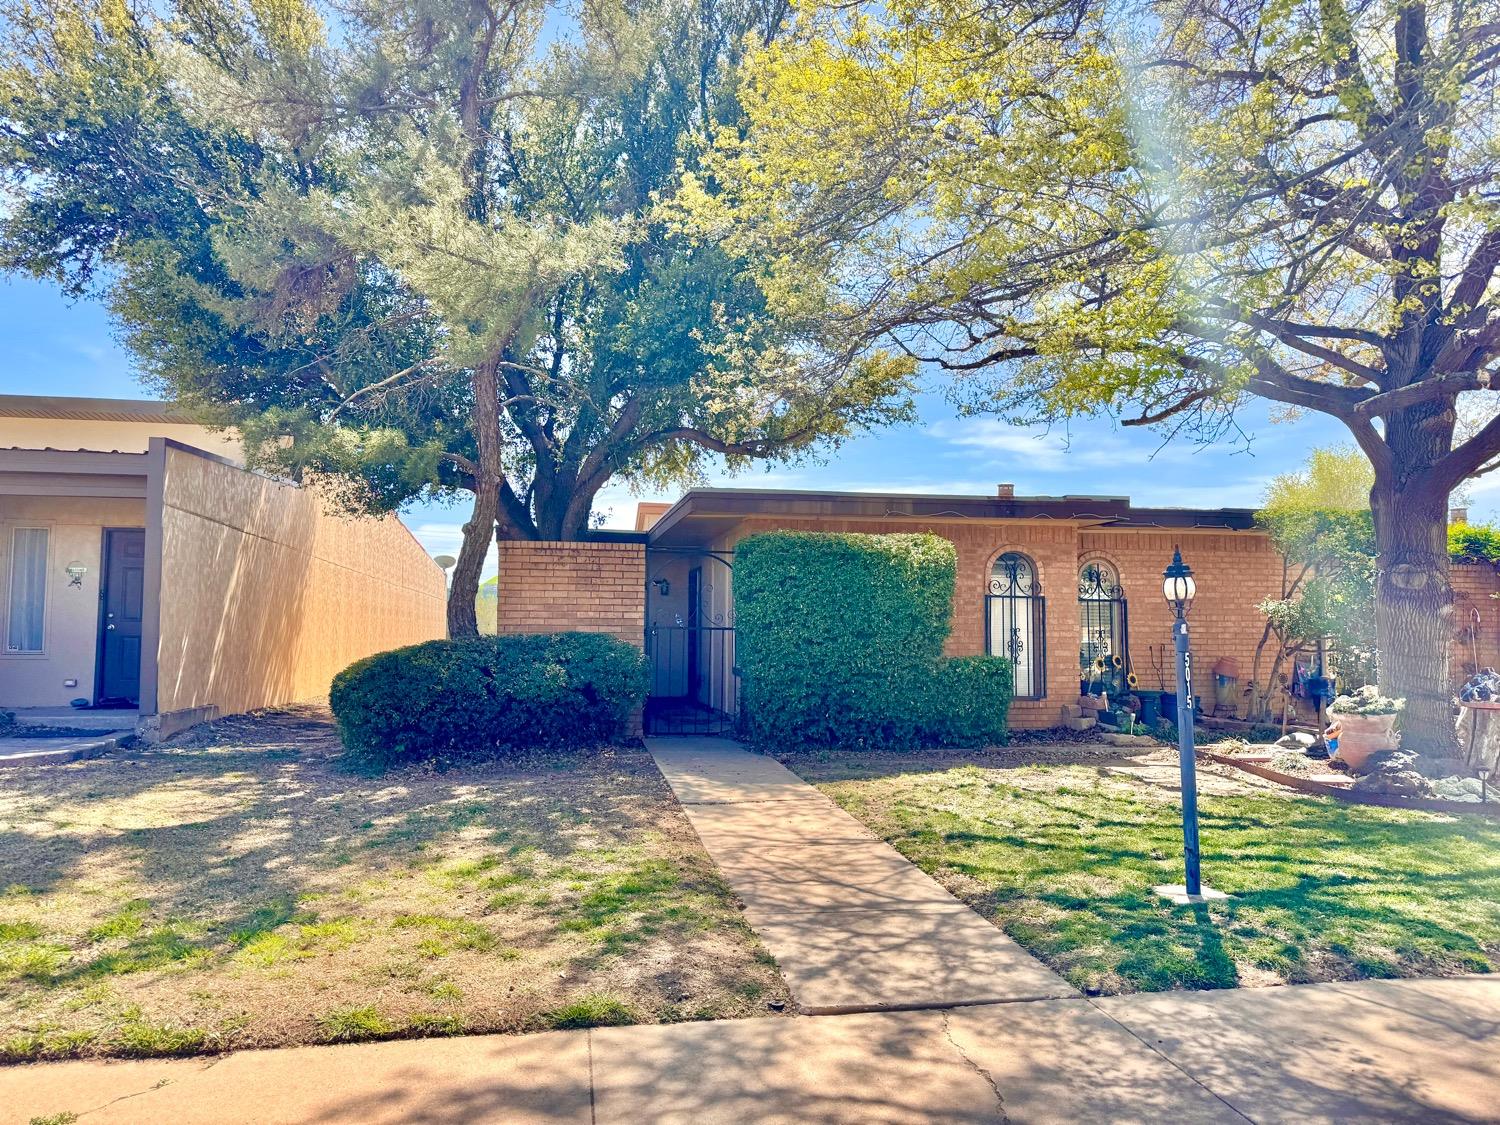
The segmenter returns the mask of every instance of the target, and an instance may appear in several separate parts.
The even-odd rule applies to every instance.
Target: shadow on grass
[[[691,1015],[702,998],[746,987],[745,967],[774,992],[774,975],[755,959],[754,943],[648,755],[638,749],[534,755],[439,773],[413,769],[372,777],[341,768],[337,736],[328,720],[292,713],[226,721],[174,747],[0,776],[0,854],[7,856],[0,888],[0,988],[12,991],[18,1005],[0,1004],[0,1026],[36,1026],[43,1010],[131,976],[130,992],[224,995],[221,986],[261,974],[267,981],[323,971],[377,977],[394,963],[410,979],[443,979],[448,955],[544,959],[534,974],[476,979],[527,988],[561,1010],[576,991],[614,986],[620,956],[644,942],[681,938],[637,997],[649,1018],[663,1018],[680,999]],[[716,921],[726,927],[725,943],[712,952],[690,949],[688,938]],[[306,959],[359,945],[336,962]],[[474,1004],[493,1014],[496,1002],[474,992]],[[691,988],[670,975],[692,970]],[[411,1030],[383,1020],[393,1035]],[[443,1003],[462,1007],[456,992]]]
[[[949,754],[937,762],[913,755],[820,755],[816,766],[830,795],[1080,988],[1104,992],[1386,976],[1437,975],[1488,970],[1500,965],[1500,826],[1482,818],[1346,805],[1321,798],[1260,795],[1203,797],[1200,820],[1205,881],[1233,896],[1228,902],[1176,908],[1149,891],[1156,884],[1182,882],[1179,805],[1138,780],[1101,777],[1091,763],[1038,765],[1023,781],[1011,771],[1029,763]]]

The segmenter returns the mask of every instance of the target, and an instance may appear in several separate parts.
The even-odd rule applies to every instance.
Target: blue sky
[[[1347,442],[1346,432],[1332,420],[1310,415],[1294,421],[1272,421],[1267,410],[1257,406],[1240,420],[1250,439],[1249,447],[1160,444],[1160,437],[1100,420],[1076,421],[1068,431],[1027,431],[987,418],[961,419],[940,394],[941,379],[933,379],[933,391],[923,396],[919,425],[875,432],[858,438],[818,462],[754,470],[732,477],[716,473],[710,483],[754,487],[990,494],[999,482],[1013,482],[1019,494],[1120,494],[1146,505],[1209,507],[1258,505],[1269,477],[1300,467],[1310,447]],[[94,301],[68,302],[49,283],[0,279],[0,388],[9,393],[130,397],[142,395],[129,355],[117,343],[106,311]],[[402,516],[433,554],[455,551],[464,509],[420,504]],[[599,507],[610,526],[632,526],[637,499],[674,499],[676,494],[635,494],[614,485],[601,494]],[[1496,519],[1500,485],[1484,482],[1472,492],[1474,518]]]

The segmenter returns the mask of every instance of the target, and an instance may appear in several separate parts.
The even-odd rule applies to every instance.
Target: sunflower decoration
[[[1102,673],[1107,667],[1105,659],[1103,657],[1099,657],[1094,662],[1093,666],[1096,671]]]
[[[1115,669],[1119,669],[1123,667],[1123,659],[1117,654],[1110,656],[1110,663]]]
[[[1132,671],[1126,675],[1126,681],[1129,687],[1133,689],[1139,686],[1139,680],[1137,675]]]

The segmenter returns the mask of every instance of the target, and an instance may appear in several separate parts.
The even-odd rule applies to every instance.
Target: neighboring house
[[[954,542],[959,560],[948,654],[998,653],[1014,659],[1016,696],[1010,715],[1017,729],[1058,725],[1062,705],[1076,703],[1082,679],[1118,695],[1133,672],[1142,690],[1175,689],[1169,611],[1162,594],[1162,573],[1177,546],[1197,575],[1198,597],[1191,613],[1196,691],[1211,709],[1218,691],[1236,696],[1246,684],[1265,622],[1256,604],[1280,593],[1282,559],[1247,509],[1142,508],[1121,497],[1019,497],[1005,484],[991,497],[721,489],[692,490],[673,505],[640,505],[636,532],[597,533],[585,543],[506,542],[501,545],[499,631],[535,632],[574,628],[608,632],[646,647],[654,677],[646,729],[670,730],[688,714],[704,720],[697,728],[726,729],[737,705],[732,583],[735,543],[748,534],[774,529],[887,533],[929,531]]]
[[[210,717],[321,696],[337,671],[369,653],[446,634],[443,573],[397,518],[355,519],[329,512],[315,491],[245,470],[234,434],[207,430],[167,403],[0,394],[0,707],[62,707],[74,702],[138,710],[142,733],[158,737]]]

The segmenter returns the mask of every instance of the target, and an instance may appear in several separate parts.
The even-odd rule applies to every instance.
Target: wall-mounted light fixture
[[[69,577],[69,586],[75,588],[81,588],[88,569],[85,563],[75,560],[66,564],[64,568],[66,573]]]
[[[668,579],[664,578],[658,578],[652,583],[657,589],[660,596],[665,597],[669,595],[670,589],[670,583]]]

